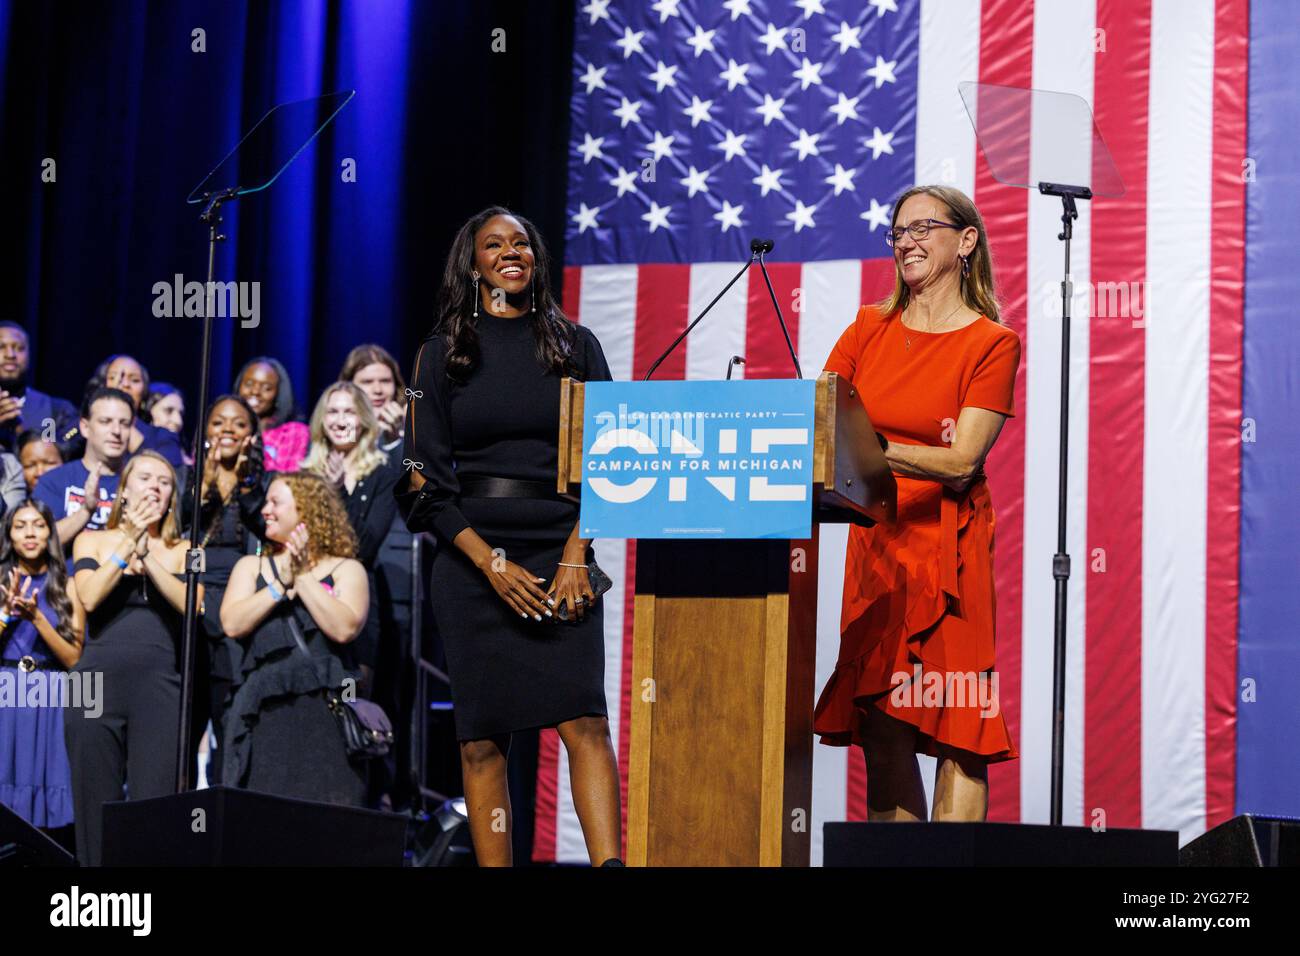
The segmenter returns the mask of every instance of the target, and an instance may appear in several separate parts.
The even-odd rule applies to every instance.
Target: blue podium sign
[[[590,382],[585,385],[580,531],[583,537],[673,539],[706,538],[808,538],[811,528],[816,382],[809,380]]]

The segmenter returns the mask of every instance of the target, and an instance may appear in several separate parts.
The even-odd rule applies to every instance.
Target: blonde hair
[[[906,200],[918,194],[925,194],[943,203],[948,208],[948,221],[963,229],[973,226],[978,233],[975,247],[968,257],[969,274],[960,279],[961,296],[966,306],[1001,324],[1000,309],[996,294],[990,249],[983,220],[973,201],[960,190],[953,187],[940,185],[913,186],[901,194],[894,204],[890,224],[891,229],[895,228],[898,214]],[[895,281],[893,291],[877,305],[882,316],[888,316],[905,308],[910,302],[910,290],[903,279],[902,270],[895,256]]]
[[[127,462],[119,479],[118,490],[105,526],[106,530],[116,529],[120,524],[123,508],[124,493],[130,477],[137,464],[146,459],[151,459],[165,466],[172,479],[172,493],[161,521],[161,535],[164,543],[169,547],[177,543],[181,538],[177,515],[179,511],[179,497],[177,476],[170,462],[160,454],[151,450],[142,450],[133,455]]]
[[[357,537],[349,521],[345,507],[333,486],[318,475],[301,471],[295,472],[276,472],[272,483],[282,482],[287,486],[293,498],[300,520],[307,528],[309,557],[313,563],[324,556],[355,558],[358,546]],[[273,542],[276,547],[283,547],[279,542]]]
[[[325,432],[324,422],[330,397],[337,392],[347,392],[352,398],[360,422],[356,444],[346,457],[358,480],[363,479],[387,461],[387,456],[378,446],[380,431],[377,419],[366,395],[350,381],[338,381],[327,387],[316,404],[310,419],[310,449],[299,469],[323,476],[331,447]]]

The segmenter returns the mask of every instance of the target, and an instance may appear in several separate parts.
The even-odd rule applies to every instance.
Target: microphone
[[[722,297],[749,269],[756,260],[759,264],[795,367],[797,377],[802,379],[801,369],[763,261],[763,255],[772,251],[774,244],[772,240],[753,238],[750,243],[751,257],[718,294],[653,363],[642,380],[648,381],[656,370],[711,310]]]
[[[751,249],[760,266],[767,288],[786,342],[788,350],[795,368],[797,378],[803,378],[799,361],[794,348],[768,273],[765,266],[764,254],[772,250],[774,243],[770,240],[756,240],[751,240]]]

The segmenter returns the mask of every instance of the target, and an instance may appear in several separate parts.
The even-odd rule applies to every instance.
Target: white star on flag
[[[850,26],[847,22],[842,21],[838,32],[831,37],[832,41],[840,44],[840,50],[841,56],[851,48],[861,48],[859,37],[861,30]]]
[[[742,15],[751,15],[752,11],[750,5],[751,0],[727,0],[722,6],[731,12],[732,23]]]
[[[597,88],[603,89],[607,88],[603,78],[609,67],[596,68],[593,63],[588,62],[585,74],[577,79],[587,86],[586,92],[590,94]]]
[[[652,234],[658,227],[668,228],[667,217],[672,206],[659,207],[657,203],[652,200],[650,210],[640,217],[649,224],[649,230]]]
[[[594,25],[600,19],[610,19],[607,9],[612,0],[591,0],[588,4],[582,8],[582,12],[586,13],[590,15],[590,25]]]
[[[732,206],[728,201],[724,199],[722,209],[713,215],[714,219],[719,221],[721,225],[721,231],[725,233],[730,227],[734,226],[738,228],[741,226],[740,215],[743,209],[743,205]]]
[[[777,49],[788,49],[787,45],[784,39],[785,35],[788,31],[788,28],[778,28],[769,21],[767,31],[758,38],[760,42],[764,43],[766,47],[766,52],[769,56]]]
[[[837,103],[829,107],[829,111],[837,117],[837,125],[841,125],[848,119],[859,119],[856,106],[861,97],[848,98],[842,92],[838,94]]]
[[[737,64],[735,60],[728,58],[728,68],[719,74],[720,78],[726,80],[728,85],[728,91],[733,91],[737,85],[750,85],[745,75],[751,64]]]
[[[578,225],[579,233],[585,232],[587,228],[598,228],[597,217],[600,207],[590,208],[584,203],[580,203],[579,211],[570,218]]]
[[[637,174],[633,171],[627,171],[620,164],[618,174],[614,178],[610,180],[610,184],[618,190],[617,197],[620,198],[627,192],[636,190],[635,182]]]
[[[869,5],[876,8],[877,12],[877,18],[883,16],[885,12],[899,12],[895,0],[868,0]]]
[[[681,17],[677,8],[682,0],[658,0],[650,6],[654,11],[660,14],[660,24],[664,23],[670,17],[674,16]]]
[[[878,127],[874,127],[872,137],[863,141],[865,146],[872,150],[872,160],[878,159],[882,152],[893,154],[892,140],[894,132],[885,133]]]
[[[825,10],[820,0],[796,0],[795,5],[804,11],[804,19],[807,20],[815,13],[820,13],[824,14]]]
[[[864,72],[875,80],[875,88],[879,89],[884,82],[897,82],[893,70],[898,61],[885,61],[877,54],[875,65]]]
[[[679,69],[677,65],[669,66],[660,59],[657,63],[657,69],[648,75],[648,78],[655,82],[656,86],[656,92],[662,92],[666,86],[677,86],[674,75]]]
[[[713,104],[712,100],[701,101],[698,96],[692,95],[692,104],[682,111],[691,117],[693,129],[701,122],[711,122],[711,117],[709,111]]]
[[[698,171],[694,165],[689,166],[688,175],[680,180],[681,184],[688,189],[688,198],[694,197],[699,191],[708,192],[707,179],[710,174],[710,170]]]
[[[697,58],[705,52],[714,52],[713,39],[717,31],[713,30],[706,31],[697,23],[694,34],[686,39],[686,43],[695,49],[695,55]]]
[[[820,155],[820,151],[817,144],[821,134],[809,134],[806,130],[801,128],[799,132],[799,137],[795,142],[791,143],[791,148],[798,151],[800,161],[805,160],[808,155]]]
[[[775,100],[768,94],[764,92],[764,102],[754,109],[764,117],[764,126],[768,125],[774,120],[785,120],[783,109],[785,103],[785,99],[779,99]]]
[[[645,35],[645,31],[638,31],[634,32],[630,27],[625,27],[624,36],[620,39],[615,41],[615,44],[623,49],[624,59],[628,58],[635,52],[644,52],[640,42]]]
[[[766,164],[762,164],[760,175],[752,179],[752,182],[760,187],[762,196],[766,196],[771,190],[778,190],[782,188],[779,179],[783,172],[782,170],[771,170]]]
[[[601,150],[601,146],[604,141],[604,137],[593,138],[589,132],[584,134],[584,142],[578,145],[578,149],[582,153],[584,165],[588,164],[593,158],[604,158],[604,154]]]
[[[621,119],[621,127],[625,128],[631,122],[640,122],[638,111],[644,104],[640,101],[633,103],[629,101],[626,97],[621,97],[621,103],[620,107],[614,110],[614,115]]]
[[[821,84],[820,72],[824,64],[813,64],[804,56],[800,69],[793,71],[792,75],[801,81],[801,90],[806,90],[812,84]]]
[[[737,155],[747,155],[744,145],[747,134],[736,134],[728,128],[725,132],[725,138],[723,142],[715,145],[715,147],[725,152],[724,160],[729,161]]]
[[[796,200],[794,209],[784,217],[794,223],[794,230],[797,234],[806,226],[810,228],[815,228],[813,217],[816,207],[805,206],[800,200]]]
[[[655,163],[666,156],[672,156],[672,151],[671,146],[675,138],[674,136],[665,137],[662,133],[656,130],[652,141],[647,144],[647,148],[652,152]]]
[[[825,178],[825,182],[834,186],[834,195],[838,196],[845,189],[855,192],[855,187],[852,181],[855,171],[845,169],[838,163],[836,163],[834,173],[830,176]]]
[[[860,214],[860,218],[868,222],[872,232],[879,226],[884,226],[889,224],[890,220],[889,207],[880,205],[874,197],[870,201],[870,208]]]

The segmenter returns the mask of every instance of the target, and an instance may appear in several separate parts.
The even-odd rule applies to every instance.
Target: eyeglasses
[[[956,229],[962,229],[966,227],[933,219],[922,219],[911,222],[906,228],[896,228],[887,232],[884,237],[887,245],[893,247],[902,237],[905,231],[915,240],[926,239],[933,225]]]

